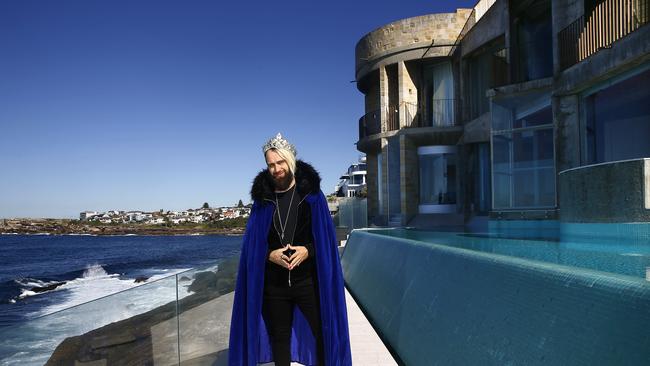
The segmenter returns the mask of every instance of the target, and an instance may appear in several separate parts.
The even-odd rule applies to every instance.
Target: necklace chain
[[[282,242],[284,240],[285,232],[290,214],[295,192],[295,186],[294,186],[292,191],[291,198],[285,219],[283,225],[280,210],[280,209],[277,192],[275,195],[276,205],[276,211],[278,215],[278,221],[280,225],[281,234],[281,238]]]

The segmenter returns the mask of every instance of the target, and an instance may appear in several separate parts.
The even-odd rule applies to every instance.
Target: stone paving
[[[177,364],[178,357],[177,348],[180,342],[182,366],[227,366],[227,357],[230,316],[234,293],[230,293],[186,311],[182,313],[180,319],[174,318],[155,325],[151,329],[152,342],[154,359],[154,365],[161,366]],[[353,366],[381,366],[398,365],[395,361],[348,291],[346,289],[346,299],[348,314]],[[180,338],[177,331],[180,325]],[[297,362],[291,365],[301,366]],[[272,363],[263,365],[272,366]]]
[[[352,356],[354,366],[363,366],[378,365],[382,366],[397,365],[390,353],[364,315],[359,307],[346,289],[346,300],[347,304]]]
[[[347,305],[351,347],[353,366],[388,366],[397,365],[390,353],[366,318],[357,304],[346,289],[346,301]],[[292,366],[302,366],[298,363],[292,363]],[[270,366],[271,364],[265,364]]]

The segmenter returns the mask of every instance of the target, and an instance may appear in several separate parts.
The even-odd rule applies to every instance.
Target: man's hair
[[[282,148],[272,148],[274,149],[269,149],[273,151],[274,151],[287,162],[290,171],[292,175],[295,175],[296,165],[296,159],[292,152],[288,149]]]

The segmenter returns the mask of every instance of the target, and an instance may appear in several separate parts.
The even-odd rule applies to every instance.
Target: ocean
[[[35,235],[0,235],[0,328],[17,324],[105,296],[151,282],[191,268],[209,266],[221,260],[239,255],[242,237],[214,235],[200,236],[135,236]],[[138,278],[147,280],[136,284]]]

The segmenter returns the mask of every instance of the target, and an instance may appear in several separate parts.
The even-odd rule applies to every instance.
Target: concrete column
[[[581,166],[581,156],[585,153],[579,150],[582,145],[580,142],[580,129],[582,124],[580,123],[579,104],[580,99],[578,95],[568,95],[570,96],[556,97],[552,98],[553,119],[555,127],[554,133],[556,176],[556,202],[560,207],[560,187],[559,172],[568,169]]]
[[[367,186],[367,197],[368,217],[374,217],[381,214],[379,211],[378,198],[378,178],[378,160],[376,154],[366,154],[367,172],[366,180]]]
[[[404,135],[400,135],[400,188],[402,193],[401,198],[402,225],[406,225],[414,217],[418,214],[419,194],[419,173],[417,148],[410,138]]]
[[[379,89],[380,98],[381,132],[384,132],[388,130],[387,122],[388,118],[387,112],[389,103],[389,87],[387,71],[385,66],[381,66],[379,69],[379,81],[380,91]]]
[[[398,75],[398,98],[400,109],[399,123],[400,129],[411,125],[412,123],[417,111],[416,107],[417,105],[417,91],[414,79],[415,75],[412,76],[404,61],[400,61],[397,65]]]
[[[579,105],[580,101],[578,95],[570,95],[568,96],[556,97],[552,98],[553,119],[555,126],[555,135],[556,165],[557,173],[567,169],[577,167],[581,165],[581,155],[580,146],[582,145],[580,139],[580,128],[581,124],[579,112]]]
[[[381,215],[388,219],[389,213],[389,199],[388,164],[388,138],[381,138],[380,144],[381,144],[382,159],[381,176],[377,178],[381,180],[381,191],[377,193],[382,196],[381,197],[383,205],[381,208]]]

